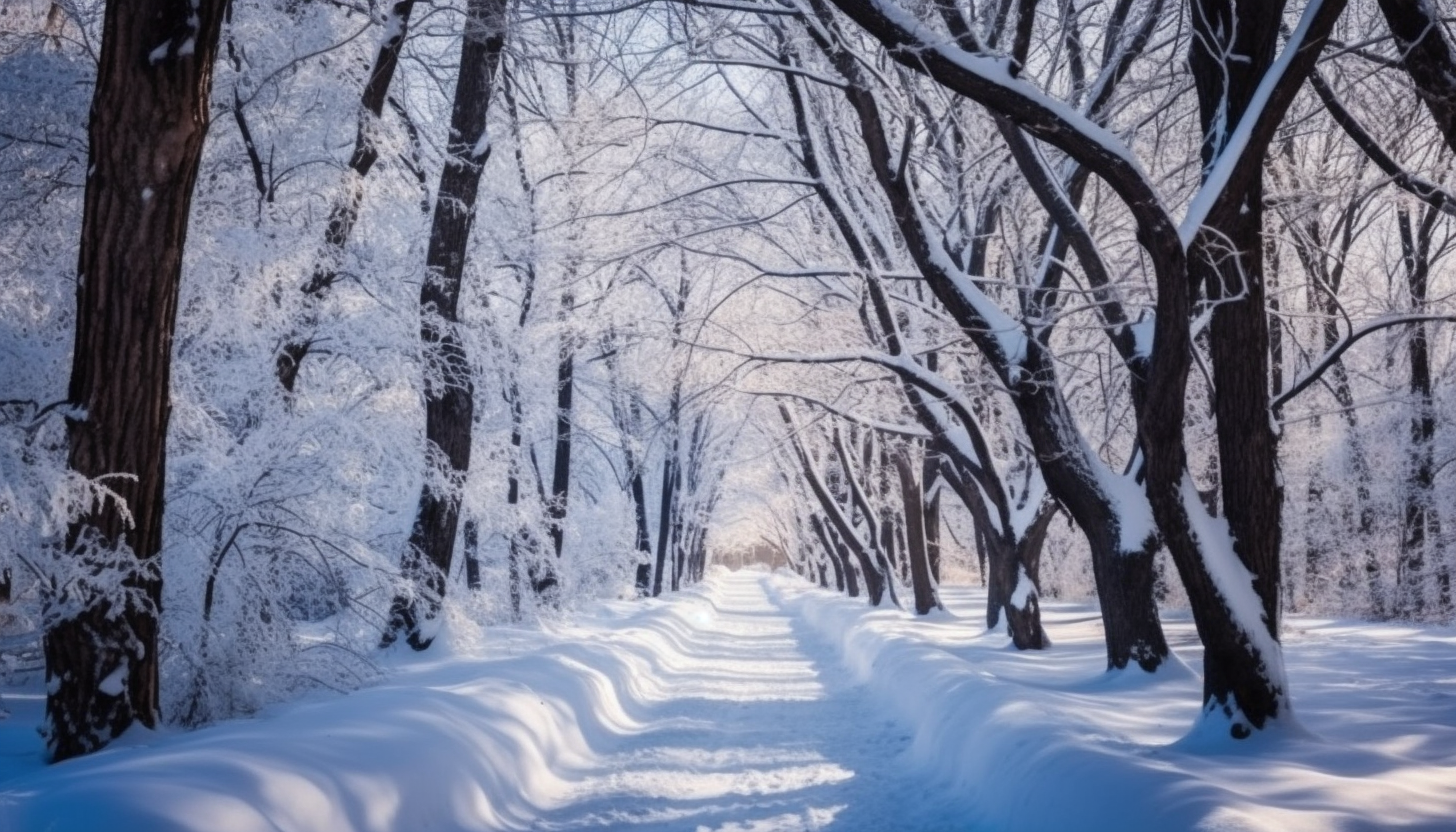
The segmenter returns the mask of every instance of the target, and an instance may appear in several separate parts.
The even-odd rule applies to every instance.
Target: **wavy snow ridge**
[[[1394,829],[1450,832],[1456,810],[1456,632],[1436,632],[1395,663],[1378,662],[1385,644],[1407,643],[1412,629],[1313,621],[1331,637],[1314,643],[1293,682],[1296,694],[1306,693],[1323,707],[1302,709],[1306,726],[1327,732],[1333,742],[1300,731],[1219,743],[1188,744],[1178,740],[1197,724],[1200,680],[1177,660],[1154,677],[1135,669],[1099,674],[1104,657],[1095,609],[1058,603],[1042,609],[1058,647],[1038,654],[1010,652],[1005,638],[949,613],[917,620],[906,612],[868,609],[863,603],[813,588],[792,575],[769,578],[770,593],[787,609],[808,622],[892,716],[914,731],[909,763],[948,788],[964,792],[976,808],[971,828],[1028,832],[1127,832],[1131,830],[1265,830],[1275,832]],[[951,588],[947,600],[964,613],[981,594]],[[1181,619],[1168,626],[1175,640],[1190,641],[1192,625]],[[1373,633],[1365,646],[1349,636]],[[1290,648],[1299,665],[1302,644]],[[1409,702],[1391,691],[1410,691]]]

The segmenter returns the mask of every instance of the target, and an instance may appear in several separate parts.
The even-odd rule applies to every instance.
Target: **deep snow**
[[[1198,678],[1181,664],[1158,676],[1101,673],[1100,624],[1089,606],[1049,603],[1044,608],[1054,649],[1034,656],[1009,649],[1004,635],[982,631],[979,591],[947,589],[949,611],[921,619],[822,592],[791,576],[715,570],[704,585],[665,601],[611,603],[547,632],[493,631],[488,656],[394,654],[389,682],[351,695],[297,704],[192,733],[136,733],[104,752],[54,767],[40,765],[39,693],[3,692],[12,717],[0,723],[0,830],[445,830],[462,829],[799,830],[1311,830],[1456,828],[1456,633],[1449,629],[1291,619],[1287,660],[1300,725],[1247,743],[1188,735],[1197,713]],[[1191,625],[1175,617],[1169,631],[1184,661],[1198,666]]]

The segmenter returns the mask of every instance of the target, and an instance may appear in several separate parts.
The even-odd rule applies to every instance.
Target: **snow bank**
[[[712,623],[715,611],[711,588],[681,594],[671,602],[609,606],[610,628],[575,631],[572,627],[536,639],[529,654],[490,659],[451,657],[441,660],[396,654],[402,665],[387,683],[342,697],[278,708],[257,719],[236,721],[186,734],[133,731],[108,750],[52,767],[40,764],[41,743],[22,714],[0,723],[6,770],[24,769],[0,783],[0,829],[91,832],[98,828],[152,832],[353,831],[528,828],[539,811],[570,791],[571,773],[590,764],[598,747],[639,729],[638,711],[673,682],[673,648]]]
[[[1390,697],[1361,695],[1348,678],[1330,680],[1325,674],[1331,656],[1312,650],[1302,678],[1296,673],[1294,688],[1329,706],[1300,713],[1310,728],[1341,737],[1339,742],[1287,731],[1281,736],[1195,745],[1178,740],[1196,721],[1201,681],[1181,663],[1149,676],[1140,671],[1101,672],[1100,625],[1091,610],[1060,604],[1047,611],[1049,628],[1059,647],[1042,655],[1011,652],[1003,636],[985,633],[954,615],[918,621],[897,610],[878,610],[783,576],[771,578],[770,592],[832,645],[853,674],[914,734],[911,763],[951,789],[965,790],[979,811],[967,826],[1004,831],[1450,829],[1456,816],[1456,699],[1438,699],[1419,712],[1384,710],[1385,731],[1369,730]],[[1361,670],[1370,673],[1365,690],[1382,689],[1383,674],[1423,673],[1436,686],[1456,695],[1456,636],[1428,642],[1421,654],[1446,662],[1438,669],[1402,663],[1380,667],[1376,650]],[[952,608],[970,615],[978,598],[966,593]],[[1174,639],[1189,642],[1191,626],[1184,622],[1170,626]],[[1401,753],[1421,741],[1422,754]],[[1297,638],[1290,655],[1302,656]]]

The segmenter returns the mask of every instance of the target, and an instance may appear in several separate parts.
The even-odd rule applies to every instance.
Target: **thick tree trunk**
[[[1277,92],[1261,105],[1257,135],[1237,151],[1242,164],[1226,184],[1185,254],[1177,234],[1147,226],[1142,238],[1158,276],[1158,303],[1146,406],[1139,417],[1149,500],[1189,596],[1197,630],[1204,646],[1204,716],[1225,722],[1232,737],[1242,739],[1287,711],[1287,692],[1278,637],[1279,543],[1278,508],[1281,497],[1275,473],[1267,387],[1268,337],[1261,276],[1261,165],[1249,154],[1264,154],[1275,123],[1312,67],[1344,4],[1341,0],[1327,0],[1310,8],[1305,38],[1281,75]],[[1206,130],[1205,162],[1226,151],[1227,125],[1237,124],[1256,86],[1269,69],[1283,3],[1252,7],[1226,0],[1200,0],[1190,55]],[[1221,471],[1228,524],[1208,516],[1190,479],[1183,433],[1187,377],[1191,364],[1190,322],[1194,284],[1222,299],[1211,340],[1242,339],[1242,343],[1213,344]],[[1239,429],[1248,430],[1246,447],[1236,447]],[[1259,407],[1232,399],[1249,396]]]
[[[402,632],[415,650],[427,649],[434,636],[424,626],[437,616],[451,568],[463,484],[469,470],[474,407],[473,371],[458,333],[458,305],[481,174],[490,152],[486,129],[489,100],[505,36],[505,0],[470,0],[467,9],[460,67],[452,113],[446,163],[441,175],[420,296],[421,338],[426,361],[426,480],[400,570],[414,587],[393,599],[389,624],[382,641],[388,645]]]
[[[1277,475],[1277,438],[1269,406],[1269,328],[1263,272],[1263,176],[1255,174],[1241,193],[1227,194],[1222,202],[1226,209],[1212,213],[1191,252],[1188,264],[1191,277],[1215,304],[1210,325],[1210,352],[1216,393],[1214,401],[1219,452],[1222,502],[1239,559],[1252,572],[1271,635],[1278,636],[1282,491]],[[1260,81],[1273,63],[1283,3],[1265,3],[1254,9],[1226,0],[1201,0],[1193,16],[1195,32],[1189,57],[1199,98],[1201,121],[1204,132],[1203,161],[1208,167],[1224,147],[1227,136],[1220,133],[1243,116]]]
[[[310,278],[302,289],[304,307],[300,330],[290,334],[276,356],[276,376],[286,392],[293,393],[300,367],[312,344],[308,331],[313,328],[316,307],[336,281],[345,248],[351,236],[363,202],[363,182],[380,156],[375,139],[384,104],[398,64],[415,0],[398,0],[392,4],[384,22],[385,33],[361,96],[355,144],[349,161],[343,189],[334,202],[325,230],[323,247],[318,255]]]
[[[47,693],[44,733],[51,759],[59,761],[101,748],[136,722],[155,727],[159,717],[158,630],[162,586],[160,564],[171,354],[189,210],[209,118],[209,99],[225,1],[138,0],[107,5],[89,128],[89,160],[78,265],[76,331],[68,400],[74,409],[68,419],[69,467],[82,476],[101,480],[115,496],[99,501],[71,525],[57,566],[65,581],[51,605],[58,617],[44,635]],[[100,596],[65,578],[72,569],[79,574],[120,573],[122,591]]]
[[[982,572],[987,591],[986,621],[988,630],[999,626],[1004,611],[1009,636],[1018,649],[1044,649],[1051,645],[1041,622],[1039,600],[1039,572],[1040,548],[1045,538],[1045,531],[1054,512],[1051,503],[1041,506],[1027,529],[1018,534],[1016,528],[1003,528],[1003,521],[994,518],[981,490],[972,480],[950,467],[944,467],[941,474],[972,515],[983,559]]]

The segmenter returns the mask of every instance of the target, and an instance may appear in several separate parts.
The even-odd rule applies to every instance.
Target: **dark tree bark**
[[[364,195],[363,183],[379,156],[375,141],[378,125],[406,36],[415,0],[395,0],[385,20],[387,36],[381,44],[361,96],[355,144],[349,161],[343,190],[334,201],[325,230],[324,242],[309,279],[302,288],[304,306],[300,330],[290,334],[276,355],[276,376],[287,393],[293,393],[301,363],[312,347],[308,330],[313,328],[316,307],[339,277],[338,271],[346,247],[358,218]]]
[[[1402,496],[1403,533],[1398,557],[1395,612],[1404,618],[1420,618],[1426,611],[1428,547],[1435,547],[1431,561],[1436,564],[1436,581],[1439,600],[1444,609],[1450,609],[1451,599],[1449,568],[1441,548],[1442,537],[1434,487],[1436,469],[1434,447],[1437,421],[1433,396],[1429,342],[1426,322],[1412,324],[1407,347],[1410,368],[1409,389],[1414,404],[1410,428],[1409,470]],[[1432,233],[1438,213],[1429,207],[1418,223],[1413,223],[1408,212],[1401,208],[1398,218],[1407,288],[1413,314],[1422,312],[1427,303],[1431,260]]]
[[[948,461],[940,473],[971,514],[975,525],[984,584],[987,588],[986,624],[988,628],[997,628],[1004,612],[1008,633],[1017,649],[1045,649],[1051,644],[1041,622],[1039,602],[1039,572],[1040,554],[1050,522],[1055,513],[1055,504],[1044,500],[1033,513],[1033,518],[1024,530],[1012,529],[1007,511],[998,510],[995,517],[982,489]],[[1022,586],[1023,574],[1029,585]]]
[[[780,401],[779,408],[781,417],[789,431],[789,441],[802,470],[805,480],[823,513],[826,531],[836,542],[836,548],[844,565],[851,598],[858,595],[857,577],[848,556],[852,554],[860,569],[858,577],[863,578],[868,599],[873,607],[882,603],[885,590],[885,579],[871,553],[871,547],[864,542],[856,531],[853,523],[821,477],[797,432],[798,427],[788,406]]]
[[[410,538],[400,568],[414,590],[395,597],[383,643],[390,644],[402,632],[415,650],[427,649],[433,638],[422,626],[436,617],[451,569],[463,482],[469,471],[474,408],[473,371],[457,331],[459,299],[481,174],[490,152],[486,129],[490,95],[505,39],[505,0],[470,0],[467,9],[459,75],[453,104],[446,161],[437,195],[420,297],[421,339],[428,366],[425,375],[427,472]]]
[[[463,550],[466,584],[468,589],[474,591],[481,589],[481,581],[479,555],[479,542],[478,525],[475,520],[467,520],[464,525],[464,546]]]
[[[926,509],[924,504],[922,484],[917,478],[908,453],[903,447],[895,452],[893,459],[901,487],[906,535],[906,553],[909,564],[915,609],[917,615],[926,615],[933,609],[942,608],[931,571],[926,526]]]
[[[564,526],[570,492],[574,389],[575,346],[569,333],[564,333],[559,350],[556,385],[556,411],[551,499],[547,503],[547,518],[555,556],[560,560],[564,545]],[[574,303],[569,293],[562,298],[563,318]]]
[[[810,525],[821,545],[834,573],[835,579],[835,588],[839,591],[847,591],[845,570],[836,546],[825,529],[823,524],[819,517],[811,513],[809,517]],[[848,593],[852,597],[857,596],[857,591]]]
[[[924,457],[921,476],[923,515],[927,562],[932,585],[938,587],[941,580],[941,532],[940,491],[934,484],[939,475],[940,455],[927,448]]]
[[[933,293],[993,367],[1011,395],[1051,494],[1066,508],[1087,535],[1093,556],[1094,574],[1104,614],[1109,668],[1122,668],[1133,662],[1149,672],[1156,669],[1169,655],[1153,596],[1153,556],[1158,543],[1150,528],[1146,539],[1127,541],[1121,527],[1127,518],[1120,514],[1118,500],[1108,492],[1096,472],[1105,465],[1083,443],[1075,441],[1075,422],[1058,384],[1045,381],[1058,377],[1054,359],[1042,337],[1027,332],[1025,354],[1018,359],[1006,354],[993,326],[964,294],[955,277],[942,266],[948,257],[935,249],[941,243],[928,237],[908,181],[890,162],[899,154],[890,143],[879,107],[855,58],[834,42],[819,39],[818,46],[848,82],[844,93],[859,118],[861,136],[878,182],[893,211],[896,225]],[[1013,639],[1028,644],[1045,642],[1039,626]],[[997,541],[991,552],[999,556],[1017,550],[1018,541]],[[882,329],[887,333],[894,329],[879,300],[875,302]],[[836,24],[821,5],[818,26],[832,32]],[[994,483],[986,482],[987,492],[999,491]],[[1103,311],[1121,308],[1104,302]],[[923,420],[924,408],[915,408]]]
[[[1285,680],[1274,669],[1277,656],[1265,656],[1264,642],[1278,650],[1282,489],[1277,474],[1277,439],[1270,415],[1268,367],[1269,342],[1263,273],[1263,163],[1228,185],[1189,246],[1187,268],[1192,286],[1201,286],[1214,306],[1209,343],[1216,392],[1214,398],[1222,502],[1235,555],[1253,577],[1253,588],[1262,606],[1263,622],[1237,621],[1210,574],[1189,575],[1180,564],[1205,648],[1205,707],[1222,709],[1236,738],[1280,715],[1286,704]],[[1205,177],[1228,146],[1230,125],[1238,124],[1273,62],[1284,3],[1266,3],[1253,8],[1227,0],[1195,0],[1189,61],[1200,103]],[[1158,472],[1159,495],[1167,495],[1186,478],[1186,460],[1175,481],[1166,468]],[[1159,522],[1165,533],[1187,517],[1171,517],[1165,508]],[[1186,526],[1170,536],[1169,544],[1176,552],[1189,530]],[[1268,642],[1241,628],[1261,627]],[[1242,151],[1263,156],[1268,143]],[[1184,496],[1179,514],[1188,511]],[[1172,343],[1156,349],[1178,349]]]
[[[667,429],[671,437],[669,445],[665,450],[661,481],[658,523],[658,537],[652,588],[652,596],[656,597],[661,595],[665,570],[670,566],[668,555],[672,548],[673,513],[676,502],[676,492],[680,476],[678,468],[681,392],[679,381],[674,387],[669,404]]]
[[[1380,7],[1394,36],[1400,59],[1449,147],[1456,152],[1456,55],[1447,39],[1437,0],[1379,0]]]
[[[955,47],[928,41],[920,30],[909,29],[872,0],[832,0],[840,8],[889,48],[891,56],[909,69],[929,75],[944,86],[1010,119],[1031,135],[1057,147],[1102,178],[1130,212],[1157,284],[1157,306],[1145,396],[1138,417],[1148,498],[1156,521],[1187,589],[1197,628],[1205,645],[1204,712],[1226,714],[1234,737],[1246,736],[1282,712],[1286,699],[1278,642],[1269,636],[1278,616],[1254,623],[1239,616],[1224,593],[1242,594],[1252,589],[1218,583],[1227,570],[1210,570],[1210,560],[1222,560],[1217,529],[1194,514],[1202,509],[1190,486],[1184,433],[1186,385],[1191,363],[1192,287],[1187,244],[1153,187],[1130,156],[1041,99],[957,59]],[[1241,128],[1241,143],[1220,169],[1220,196],[1207,212],[1216,224],[1231,211],[1236,213],[1253,180],[1262,175],[1264,153],[1300,87],[1309,74],[1345,4],[1343,0],[1324,0],[1309,7],[1297,31],[1301,38],[1263,102]],[[1238,483],[1226,490],[1244,496],[1258,493],[1266,461],[1249,456],[1232,462]],[[1259,527],[1269,508],[1244,506],[1236,511],[1259,537],[1243,545],[1238,554],[1264,559],[1268,528]],[[1257,571],[1267,564],[1245,563],[1260,579],[1256,600],[1262,605],[1271,584],[1277,600],[1278,578]],[[1213,21],[1232,17],[1215,5],[1203,4]],[[1248,386],[1248,379],[1229,369],[1231,384]],[[1223,53],[1230,63],[1248,60],[1241,54]],[[1259,355],[1258,364],[1264,367],[1268,354]],[[1255,16],[1240,17],[1248,26]],[[1230,414],[1243,412],[1230,403]]]
[[[1277,438],[1270,414],[1268,321],[1263,273],[1263,176],[1249,176],[1240,192],[1226,192],[1217,212],[1211,212],[1190,253],[1189,274],[1213,304],[1209,343],[1216,394],[1214,398],[1223,504],[1239,558],[1253,573],[1272,636],[1278,636],[1282,488],[1277,476]],[[1204,139],[1202,154],[1206,170],[1225,149],[1227,125],[1239,123],[1257,87],[1273,63],[1284,3],[1265,3],[1253,8],[1226,0],[1196,0],[1189,60],[1198,94]]]
[[[838,456],[843,483],[850,497],[851,515],[849,519],[850,527],[854,525],[853,515],[856,511],[863,519],[866,531],[862,542],[856,534],[856,553],[863,552],[866,559],[864,563],[866,583],[871,603],[877,607],[881,601],[883,591],[889,590],[893,602],[898,606],[898,601],[894,599],[892,572],[886,553],[886,536],[880,519],[869,501],[865,486],[855,469],[853,461],[837,429],[832,432],[832,443]],[[865,447],[864,468],[867,477],[873,454],[871,445],[867,442]]]
[[[651,588],[651,565],[652,549],[650,539],[644,480],[643,460],[638,459],[633,450],[631,433],[628,422],[624,421],[623,414],[617,413],[617,419],[622,428],[624,462],[627,470],[629,490],[634,509],[635,529],[634,550],[639,554],[635,572],[635,587],[639,597],[648,595]],[[630,427],[640,424],[639,409],[635,401],[627,408],[631,416]],[[614,399],[613,410],[620,410],[620,406]]]
[[[89,160],[78,264],[76,333],[68,398],[75,411],[67,418],[70,468],[84,477],[102,479],[115,496],[98,502],[69,527],[60,570],[121,571],[124,596],[100,597],[75,580],[58,586],[44,640],[48,691],[44,732],[51,760],[58,761],[99,749],[136,722],[152,728],[159,721],[158,626],[162,590],[160,564],[171,355],[189,210],[209,118],[212,75],[226,3],[221,0],[141,0],[107,5],[89,128]]]

